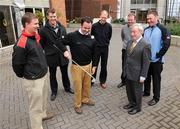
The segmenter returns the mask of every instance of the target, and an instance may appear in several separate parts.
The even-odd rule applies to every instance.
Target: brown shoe
[[[75,107],[74,109],[77,114],[82,114],[82,109],[79,107]]]
[[[53,118],[55,116],[54,113],[47,113],[47,116],[43,118],[42,117],[42,121],[43,121]]]
[[[104,89],[106,89],[107,85],[104,83],[100,83],[100,86]]]
[[[83,103],[83,102],[81,103],[89,106],[95,106],[95,102],[91,100],[87,101],[89,102]]]

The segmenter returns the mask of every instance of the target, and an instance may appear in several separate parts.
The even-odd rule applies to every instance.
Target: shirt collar
[[[140,36],[136,41],[137,44],[142,38],[142,36]]]
[[[89,33],[85,34],[80,30],[82,29],[79,29],[79,33],[83,35],[89,35]]]

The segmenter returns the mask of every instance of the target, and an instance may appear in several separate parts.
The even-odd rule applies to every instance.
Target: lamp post
[[[166,0],[165,11],[165,19],[164,23],[166,27],[167,16],[167,12],[168,6],[167,8],[168,4],[168,0]]]

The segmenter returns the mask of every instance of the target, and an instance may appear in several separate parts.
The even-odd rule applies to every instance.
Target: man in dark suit
[[[142,96],[143,84],[146,78],[150,62],[150,54],[151,56],[150,46],[143,38],[142,36],[143,32],[143,26],[140,24],[135,23],[135,24],[132,25],[131,30],[131,41],[128,42],[127,47],[127,52],[125,62],[124,72],[124,76],[127,78],[126,87],[127,95],[129,103],[122,108],[127,109],[128,109],[128,113],[131,115],[136,114],[136,113],[141,111]]]
[[[47,12],[47,17],[48,19],[44,27],[41,28],[40,31],[41,40],[40,41],[43,48],[45,52],[47,63],[49,67],[50,77],[50,84],[52,93],[51,94],[51,101],[54,101],[56,97],[58,89],[58,85],[56,77],[56,71],[58,66],[60,66],[60,68],[62,76],[62,80],[65,91],[72,94],[74,93],[70,87],[70,81],[68,75],[68,59],[66,59],[63,55],[64,51],[66,53],[68,53],[66,46],[64,46],[61,40],[66,35],[66,31],[64,27],[57,21],[57,17],[56,13],[54,9],[49,9]],[[58,52],[60,51],[52,45],[56,45],[62,52],[63,53]]]

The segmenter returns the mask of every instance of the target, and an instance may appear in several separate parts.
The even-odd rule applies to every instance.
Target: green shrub
[[[35,11],[35,15],[36,15],[39,21],[39,24],[40,26],[43,25],[43,21],[44,17],[41,11]]]
[[[73,24],[80,23],[81,23],[81,18],[76,17],[76,18],[70,21],[69,23]]]
[[[121,24],[125,24],[125,19],[121,18],[117,19],[115,19],[111,22],[114,23]]]
[[[171,23],[167,25],[167,27],[170,31],[171,35],[176,35],[180,36],[180,23]]]

